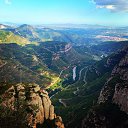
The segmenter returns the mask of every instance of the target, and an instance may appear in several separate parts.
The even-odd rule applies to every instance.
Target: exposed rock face
[[[26,85],[20,84],[16,84],[18,85],[13,86],[7,90],[5,94],[3,95],[4,96],[2,97],[6,99],[2,102],[2,105],[7,106],[13,111],[13,110],[17,109],[14,107],[15,101],[18,101],[19,106],[22,107],[22,103],[20,104],[21,100],[25,104],[26,108],[24,108],[27,113],[26,116],[26,123],[28,127],[33,128],[37,128],[37,124],[41,126],[43,126],[43,124],[47,124],[48,122],[49,126],[47,127],[52,127],[52,128],[56,127],[60,128],[64,128],[64,125],[62,121],[61,117],[57,116],[56,115],[54,112],[54,107],[51,102],[47,92],[44,90],[40,89],[39,85],[35,84],[31,84],[24,86]],[[10,95],[9,99],[5,98],[5,96],[4,95]]]
[[[120,61],[118,62],[116,57],[114,60],[112,58],[107,60],[107,65],[111,65],[114,63],[116,63],[116,65],[113,69],[110,77],[105,84],[102,89],[100,93],[100,95],[98,99],[98,102],[91,110],[87,117],[83,120],[82,127],[85,128],[114,128],[112,127],[119,128],[123,128],[128,127],[128,122],[127,124],[128,118],[128,77],[128,47],[117,53],[118,54],[118,58]]]
[[[126,112],[128,115],[128,88],[126,85],[124,88],[119,85],[121,84],[117,84],[115,87],[115,92],[113,98],[113,102],[119,105],[121,110]]]
[[[127,48],[123,50],[118,53],[118,54],[122,54],[123,52],[123,57],[122,55],[119,56],[122,56],[122,57],[119,62],[118,64],[117,62],[117,64],[112,71],[110,78],[108,79],[103,88],[101,91],[99,98],[99,103],[104,102],[108,100],[110,99],[108,98],[112,99],[112,97],[113,97],[116,84],[121,83],[120,85],[123,86],[124,84],[128,84],[127,83],[126,81],[128,80],[128,48]],[[116,58],[115,60],[109,59],[107,60],[109,60],[109,64],[116,62]],[[112,93],[113,91],[113,95]],[[108,64],[108,61],[107,62]]]
[[[128,94],[128,48],[124,49],[125,55],[120,61],[114,68],[112,71],[111,76],[106,83],[101,91],[98,101],[98,103],[103,103],[109,100],[111,101],[112,99],[112,101],[120,106],[121,110],[126,111],[124,112],[128,113],[128,102],[127,98]]]
[[[121,83],[117,83],[115,87],[115,89],[113,97],[113,102],[119,105],[121,109],[122,110],[126,112],[128,115],[128,51],[126,55],[122,60],[121,60],[118,66],[114,69],[112,73],[113,75],[116,74],[120,75],[120,79],[123,81]]]
[[[64,128],[64,123],[63,125],[62,118],[59,116],[57,116],[55,120],[55,124],[57,127],[58,128]]]

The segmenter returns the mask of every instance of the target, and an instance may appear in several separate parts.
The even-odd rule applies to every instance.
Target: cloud
[[[11,4],[11,0],[4,0],[5,4],[11,5],[9,4]]]
[[[97,8],[104,8],[110,10],[112,12],[128,12],[128,0],[93,0],[93,3],[95,3]]]

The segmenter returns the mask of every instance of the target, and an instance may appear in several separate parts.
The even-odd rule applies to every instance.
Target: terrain
[[[115,67],[120,61],[121,60],[127,56],[127,49],[126,51],[122,51],[116,54],[113,54],[91,65],[86,66],[81,69],[79,73],[79,79],[74,83],[65,87],[65,90],[64,90],[57,94],[53,97],[53,103],[57,104],[56,108],[58,108],[55,110],[59,110],[58,113],[62,115],[64,120],[67,127],[82,127],[80,124],[81,120],[85,117],[93,105],[94,106],[97,102],[98,98],[100,94],[100,92],[103,86],[115,68]],[[118,84],[118,80],[116,78],[115,82],[115,86],[117,81]],[[84,125],[87,127],[91,127],[91,125],[89,126]],[[108,91],[111,95],[111,90],[110,92]],[[126,71],[127,73],[127,69],[126,67]],[[116,74],[119,75],[119,73]],[[114,84],[113,82],[112,85]],[[62,100],[57,100],[60,99]],[[66,115],[64,114],[67,113]],[[70,123],[69,121],[70,119]],[[77,123],[76,121],[77,119]]]
[[[128,118],[127,111],[127,98],[126,100],[127,95],[128,77],[128,47],[124,49],[116,54],[116,60],[115,58],[111,58],[107,61],[110,66],[113,62],[113,61],[117,63],[114,67],[112,71],[110,76],[103,86],[97,101],[96,105],[93,106],[88,115],[83,121],[82,127],[84,128],[89,127],[96,127],[100,128],[105,127],[111,128],[116,127],[123,128],[128,127],[128,123],[127,122]]]
[[[26,104],[27,95],[29,97],[30,105],[39,103],[34,101],[36,98],[41,105],[37,106],[38,112],[33,109],[37,118],[36,123],[33,124],[32,119],[26,124],[30,124],[34,127],[43,127],[42,124],[46,127],[54,127],[60,125],[60,127],[73,128],[79,128],[83,127],[92,128],[97,127],[101,128],[104,127],[108,128],[113,127],[117,127],[115,120],[119,120],[121,123],[119,127],[127,126],[127,109],[126,104],[128,100],[123,97],[127,95],[127,57],[128,45],[126,28],[116,28],[101,26],[77,25],[79,26],[67,25],[56,25],[42,26],[44,25],[33,26],[25,24],[13,26],[5,25],[0,24],[0,33],[0,93],[1,97],[0,101],[1,105],[5,102],[3,97],[10,94],[10,88],[13,88],[13,92],[16,92],[17,88],[25,88],[21,92],[24,92],[25,95],[22,105]],[[42,102],[44,106],[47,102],[41,101],[42,95],[39,94],[43,89],[43,93],[48,93],[48,98],[55,108],[55,113],[63,118],[63,123],[61,118],[55,116],[54,111],[50,109],[52,113],[50,117],[52,121],[47,120],[45,116],[41,115],[42,109]],[[13,104],[21,98],[19,97],[15,97],[14,93],[11,93],[12,101],[9,101]],[[108,114],[113,115],[109,120],[106,113],[110,110],[113,110]],[[5,121],[7,115],[3,115],[2,119]],[[35,87],[39,91],[33,91]],[[54,123],[58,120],[58,124]],[[2,107],[1,112],[4,111]],[[123,117],[119,119],[121,115]],[[104,120],[101,120],[102,116]]]

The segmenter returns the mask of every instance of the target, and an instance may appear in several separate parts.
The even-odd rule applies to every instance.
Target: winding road
[[[86,77],[87,76],[88,66],[84,67],[79,71],[79,79],[75,83],[81,81],[85,82],[83,84],[84,87],[87,84]],[[75,91],[73,91],[73,94],[77,96],[79,96],[78,93],[80,91],[80,88],[78,86]],[[59,99],[59,103],[61,103],[64,107],[67,107],[66,103],[63,100],[65,100],[65,99]],[[65,89],[67,89],[75,84],[74,83],[73,84],[68,85]],[[61,91],[57,92],[56,93],[50,97],[50,99],[52,98]],[[63,70],[60,72],[59,78],[63,72],[64,70]],[[84,71],[84,77],[82,76],[82,73]],[[85,70],[85,71],[84,70]],[[62,91],[62,90],[61,90]]]
[[[79,81],[81,79],[81,75],[82,71],[87,67],[85,67],[81,69],[79,73]]]
[[[79,80],[76,82],[80,81],[82,76],[81,75],[83,70],[86,69],[83,80],[81,80],[85,83],[83,85],[84,87],[87,83],[86,79],[88,68],[89,67],[85,67],[81,69],[79,73]],[[77,87],[76,91],[73,92],[74,95],[77,95],[77,91],[78,93],[80,89],[78,88],[80,87]]]
[[[7,62],[3,63],[5,64],[0,65],[0,69],[1,68],[7,64]]]
[[[65,107],[67,107],[66,103],[62,100],[64,99],[59,99],[59,102]]]
[[[84,84],[83,86],[85,86],[87,83],[86,79],[87,75],[88,67],[85,72],[84,79],[83,78]]]
[[[79,87],[77,87],[77,90],[72,93],[75,95],[77,95],[77,92],[79,92]]]

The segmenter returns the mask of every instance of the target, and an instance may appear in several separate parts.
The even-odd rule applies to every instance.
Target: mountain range
[[[128,126],[127,121],[128,117],[127,116],[128,109],[127,104],[128,59],[128,42],[126,37],[122,33],[127,30],[123,28],[120,32],[120,36],[115,34],[120,28],[109,28],[98,26],[93,27],[91,26],[78,28],[76,27],[51,27],[51,28],[39,26],[33,26],[25,24],[16,26],[2,25],[1,23],[0,28],[0,108],[1,118],[0,126],[4,128],[8,125],[13,128],[21,126],[23,128],[30,126],[38,128],[49,127],[53,128],[57,127],[64,128],[64,127],[69,128],[124,128]],[[94,37],[101,35],[116,37],[120,40],[115,40],[115,37],[107,40],[101,37],[100,39]],[[22,118],[15,123],[14,123],[17,117],[15,113],[19,113]],[[5,110],[5,114],[1,113]],[[48,111],[48,115],[44,114]],[[63,118],[62,122],[61,116]],[[6,126],[6,121],[8,122]],[[10,122],[6,120],[10,120]]]

